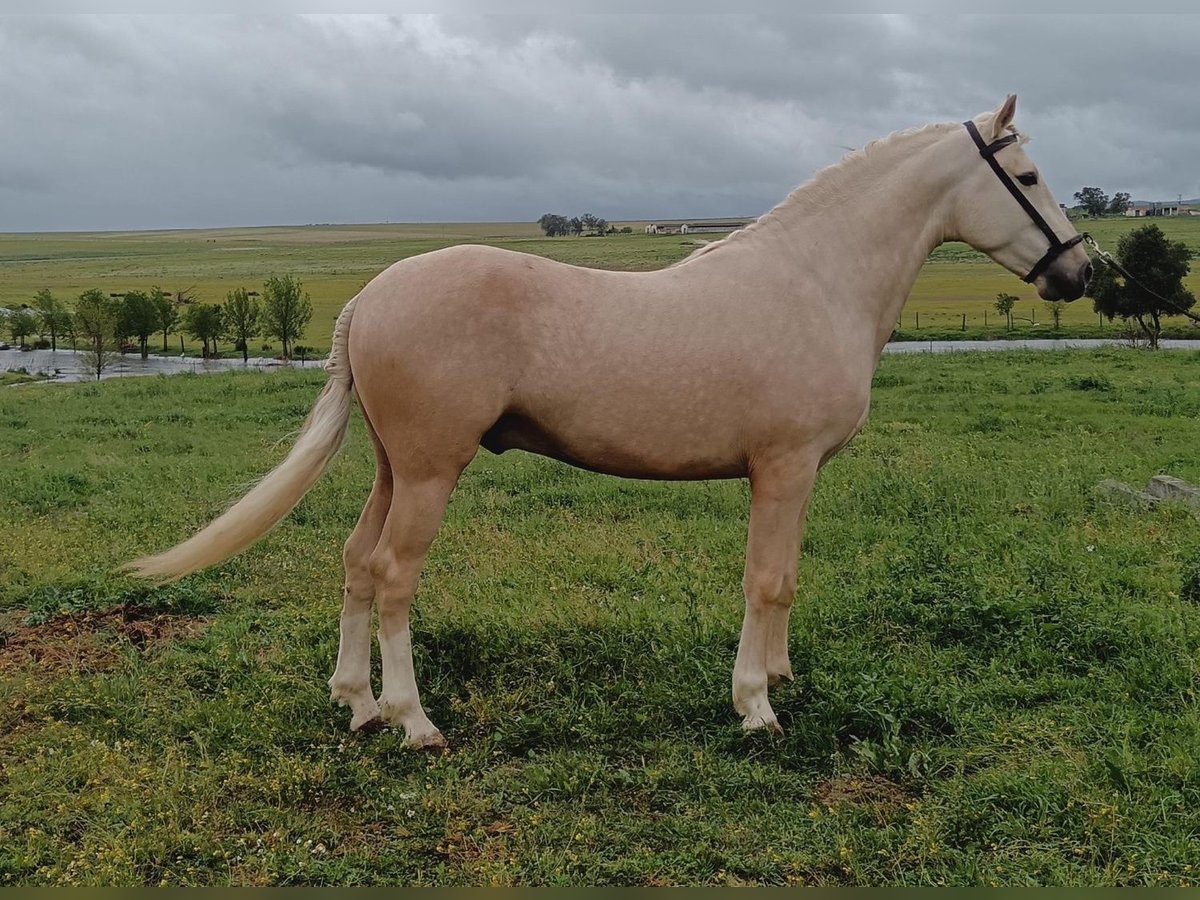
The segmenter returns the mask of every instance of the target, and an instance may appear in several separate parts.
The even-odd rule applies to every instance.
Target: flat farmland
[[[69,301],[91,286],[115,293],[158,286],[172,292],[187,289],[201,302],[221,302],[233,288],[259,289],[267,276],[289,274],[301,279],[313,299],[314,315],[303,342],[324,353],[338,309],[367,282],[396,260],[460,243],[481,243],[540,255],[578,265],[627,270],[652,270],[680,260],[696,248],[696,242],[721,236],[645,236],[642,222],[629,222],[634,234],[544,239],[535,223],[462,223],[301,226],[146,232],[0,234],[0,306],[11,307],[30,302],[35,292],[46,287]],[[961,327],[963,314],[974,337],[985,327],[998,336],[1004,331],[990,305],[999,291],[1020,297],[1014,312],[1022,334],[1045,333],[1051,317],[1031,287],[963,244],[948,244],[934,252],[918,279],[900,322],[906,336]],[[1063,319],[1068,331],[1079,336],[1118,332],[1118,325],[1101,325],[1088,299],[1066,306]],[[1148,220],[1116,218],[1078,222],[1111,250],[1121,234]],[[1154,219],[1172,239],[1182,240],[1200,253],[1200,217]],[[1187,284],[1200,291],[1200,275],[1192,273]]]

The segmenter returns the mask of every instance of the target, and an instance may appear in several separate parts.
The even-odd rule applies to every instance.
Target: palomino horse
[[[790,676],[788,625],[806,511],[817,470],[855,435],[867,417],[873,371],[921,266],[932,249],[946,240],[963,240],[1034,284],[1044,299],[1074,299],[1082,295],[1092,267],[1072,228],[1025,153],[1013,123],[1015,96],[964,124],[939,124],[893,134],[825,169],[750,226],[668,268],[644,274],[595,270],[483,246],[458,246],[400,261],[373,279],[338,315],[323,390],[288,457],[216,521],[172,550],[130,564],[143,577],[173,579],[221,561],[249,546],[282,519],[318,479],[343,442],[357,392],[378,459],[374,486],[344,552],[345,582],[338,659],[330,684],[332,698],[352,708],[351,729],[383,722],[403,726],[411,746],[445,745],[421,705],[412,665],[409,614],[420,571],[458,478],[481,446],[495,453],[520,448],[603,473],[641,479],[749,478],[752,493],[744,580],[745,615],[733,673],[733,703],[747,729],[778,729],[767,686]],[[377,603],[384,686],[377,702],[370,686],[372,602]]]

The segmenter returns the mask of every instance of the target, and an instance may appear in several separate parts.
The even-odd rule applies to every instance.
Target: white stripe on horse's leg
[[[790,661],[789,646],[789,624],[796,588],[799,556],[804,532],[809,499],[811,495],[811,487],[806,493],[798,520],[798,527],[795,537],[795,545],[789,557],[789,566],[778,605],[774,607],[768,637],[766,664],[769,685],[773,685],[782,680],[792,680],[794,676]]]
[[[384,721],[404,726],[407,744],[419,748],[445,747],[445,741],[439,730],[429,720],[421,704],[413,666],[409,620],[410,609],[426,554],[440,524],[457,475],[452,478],[410,482],[396,481],[391,508],[378,546],[371,559],[371,568],[376,584],[376,598],[379,609],[379,638],[383,668],[383,689],[379,701]]]
[[[801,518],[815,475],[815,468],[790,465],[756,471],[751,477],[752,497],[745,574],[743,580],[746,609],[733,676],[733,701],[746,730],[766,729],[779,732],[780,726],[767,698],[768,676],[768,643],[773,637],[778,641],[781,613],[785,615],[794,590],[795,557]],[[785,624],[782,639],[786,641]]]
[[[381,721],[380,709],[372,691],[370,680],[371,619],[373,590],[369,593],[358,593],[348,583],[344,592],[344,601],[340,621],[340,639],[336,669],[329,682],[331,699],[352,709],[350,728],[353,732]]]
[[[773,686],[783,680],[792,680],[794,676],[791,666],[788,644],[791,604],[790,599],[772,607],[767,640],[766,666],[768,685]]]
[[[369,567],[370,556],[378,542],[391,501],[392,491],[390,471],[382,466],[354,530],[346,543],[343,555],[345,574],[344,598],[340,622],[340,639],[336,668],[329,682],[331,699],[352,709],[351,730],[355,731],[381,721],[380,710],[372,691],[370,681],[371,617],[375,586]]]

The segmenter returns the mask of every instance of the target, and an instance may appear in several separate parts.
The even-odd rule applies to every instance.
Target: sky
[[[544,212],[596,214],[611,220],[759,215],[850,148],[899,129],[934,121],[959,121],[997,106],[1010,91],[1018,95],[1017,125],[1033,138],[1026,149],[1060,202],[1087,184],[1149,200],[1200,197],[1200,127],[1195,86],[1200,16],[1009,15],[997,16],[542,15],[436,16],[0,16],[0,231],[112,230],[278,224],[535,220]]]

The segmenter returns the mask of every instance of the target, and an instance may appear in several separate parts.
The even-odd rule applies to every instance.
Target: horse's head
[[[1016,95],[1010,95],[997,109],[965,122],[961,134],[961,153],[966,167],[956,195],[950,230],[953,236],[966,242],[1033,285],[1044,300],[1073,300],[1082,296],[1093,271],[1087,254],[1080,244],[1081,240],[1023,148],[1025,139],[1012,125],[1016,104]]]

